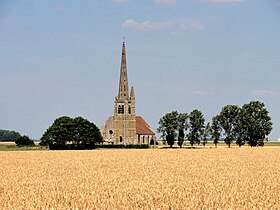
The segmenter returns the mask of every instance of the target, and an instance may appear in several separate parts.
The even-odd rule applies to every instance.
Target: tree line
[[[0,142],[13,142],[15,141],[21,136],[19,132],[8,130],[0,130]]]
[[[176,110],[166,114],[160,118],[157,132],[161,133],[161,137],[166,140],[168,145],[173,146],[176,140],[181,148],[186,139],[190,142],[191,147],[201,144],[205,146],[210,139],[216,146],[222,138],[229,148],[234,141],[240,147],[246,143],[252,147],[264,145],[264,141],[272,130],[272,125],[271,118],[268,111],[265,107],[264,103],[259,101],[252,101],[240,107],[236,105],[228,105],[223,107],[219,114],[213,117],[211,122],[206,123],[203,113],[197,109],[189,113],[178,113]],[[59,146],[55,148],[63,148],[70,145],[70,149],[81,148],[94,148],[96,144],[100,144],[103,140],[99,128],[93,123],[81,117],[72,118],[64,116],[55,119],[53,123],[46,131],[41,138],[40,145]],[[27,136],[21,136],[18,132],[5,130],[0,130],[0,141],[14,141],[18,146],[25,145],[34,145],[34,142]]]
[[[71,118],[67,116],[63,116],[56,119],[50,127],[46,131],[41,138],[40,145],[48,145],[54,148],[66,148],[67,144],[74,148],[89,148],[87,149],[94,148],[95,144],[102,142],[102,137],[99,128],[93,123],[81,117]]]
[[[90,149],[94,148],[97,143],[101,143],[103,139],[102,138],[99,128],[93,123],[81,117],[71,118],[67,116],[63,116],[58,118],[54,120],[53,124],[47,129],[40,139],[41,141],[39,144],[42,146],[48,146],[54,149]],[[35,146],[34,141],[29,138],[28,136],[24,135],[23,136],[19,133],[14,131],[4,130],[0,130],[0,141],[8,141],[15,142],[17,146]]]
[[[264,141],[272,130],[272,122],[264,103],[259,101],[252,101],[240,107],[235,105],[227,105],[223,107],[219,114],[213,117],[211,122],[205,123],[205,119],[203,113],[196,109],[189,113],[178,113],[177,111],[173,111],[164,115],[159,121],[159,125],[157,132],[161,133],[161,137],[166,140],[168,145],[172,147],[177,139],[179,147],[182,147],[186,138],[190,143],[191,147],[201,144],[205,146],[208,140],[212,140],[216,147],[222,138],[229,148],[234,141],[240,147],[246,143],[252,147],[264,145]]]
[[[19,132],[8,130],[0,130],[0,142],[15,142],[17,146],[32,146],[34,145],[34,141],[29,138],[28,136],[24,135],[22,136]]]

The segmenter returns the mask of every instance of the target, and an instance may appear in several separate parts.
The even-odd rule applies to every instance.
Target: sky
[[[14,130],[38,140],[56,118],[62,116],[81,116],[101,126],[109,116],[113,114],[114,99],[118,92],[118,87],[121,56],[121,47],[124,36],[126,44],[129,86],[134,85],[136,100],[136,114],[144,117],[154,131],[157,127],[159,119],[168,112],[175,110],[189,113],[195,109],[202,110],[207,122],[220,112],[223,106],[232,104],[241,106],[253,100],[258,100],[264,102],[272,118],[273,126],[269,139],[275,140],[280,138],[280,17],[280,0],[130,0],[50,0],[46,1],[30,0],[0,0],[0,129]]]

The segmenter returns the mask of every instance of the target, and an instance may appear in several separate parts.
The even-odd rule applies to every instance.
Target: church
[[[109,117],[101,128],[101,132],[103,139],[104,143],[113,144],[125,144],[123,145],[132,144],[155,144],[156,140],[155,133],[151,129],[147,122],[140,116],[136,116],[135,98],[135,94],[133,86],[131,88],[129,92],[126,59],[126,53],[125,42],[123,42],[122,47],[121,63],[120,72],[120,76],[118,94],[115,98],[114,103],[114,115]]]

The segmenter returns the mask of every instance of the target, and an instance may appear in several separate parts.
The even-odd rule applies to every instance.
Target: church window
[[[124,114],[124,105],[118,105],[118,114]]]
[[[128,114],[131,114],[131,107],[129,105],[128,110]]]
[[[153,137],[151,137],[150,144],[150,145],[154,145],[155,143]]]
[[[109,134],[112,135],[113,133],[112,129],[111,131],[110,129]]]
[[[120,142],[124,141],[123,140],[122,136],[120,136]]]

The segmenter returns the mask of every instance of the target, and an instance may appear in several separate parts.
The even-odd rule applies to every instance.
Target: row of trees
[[[32,146],[34,145],[34,141],[29,138],[29,137],[25,135],[21,136],[21,134],[19,132],[7,130],[0,130],[0,142],[15,142],[17,146]]]
[[[263,102],[257,101],[251,101],[251,102],[240,107],[236,105],[228,105],[223,107],[220,113],[212,118],[212,122],[205,123],[205,119],[201,111],[195,109],[190,114],[184,113],[179,113],[175,111],[165,114],[159,121],[159,126],[157,130],[161,135],[163,139],[165,139],[171,148],[174,144],[177,136],[178,144],[181,148],[186,137],[192,146],[201,143],[205,146],[208,140],[212,140],[216,146],[221,138],[223,138],[226,144],[230,147],[233,141],[240,147],[246,143],[252,147],[255,146],[264,146],[264,141],[272,129],[272,123],[269,114]]]
[[[5,130],[0,130],[0,142],[14,142],[20,137],[21,137],[20,133],[15,131]]]
[[[91,147],[98,143],[102,142],[102,137],[99,128],[93,123],[81,117],[71,118],[67,116],[63,116],[56,119],[43,135],[41,139],[40,145],[56,145],[63,146],[69,144],[78,146],[82,145],[83,146]]]

